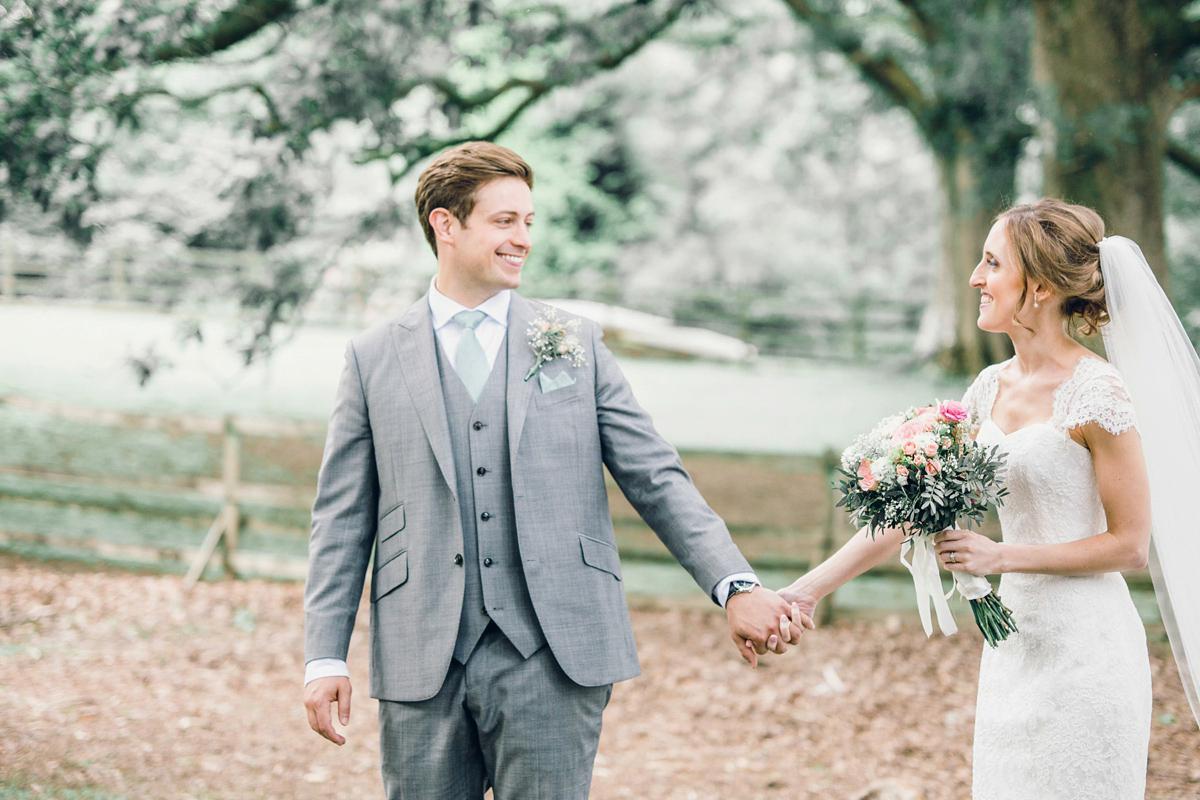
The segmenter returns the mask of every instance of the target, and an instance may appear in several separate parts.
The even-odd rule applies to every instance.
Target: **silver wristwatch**
[[[740,579],[729,582],[728,593],[726,599],[726,605],[732,597],[738,594],[751,592],[756,587],[760,585],[757,581]]]

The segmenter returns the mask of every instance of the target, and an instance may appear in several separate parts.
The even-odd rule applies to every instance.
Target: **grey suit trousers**
[[[602,714],[611,694],[611,686],[583,687],[568,678],[545,645],[525,660],[501,631],[492,623],[464,665],[453,661],[443,687],[432,699],[416,702],[380,701],[381,760],[387,800],[479,800],[487,790],[489,773],[494,775],[494,800],[587,800],[601,727]]]

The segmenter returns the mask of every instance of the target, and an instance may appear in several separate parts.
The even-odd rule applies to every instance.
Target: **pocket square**
[[[545,371],[538,372],[539,383],[542,393],[544,394],[573,385],[577,381],[568,372],[564,371],[554,378],[550,378]]]

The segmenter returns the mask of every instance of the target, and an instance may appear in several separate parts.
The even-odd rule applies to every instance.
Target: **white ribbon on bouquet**
[[[953,572],[954,585],[949,592],[943,594],[938,559],[931,535],[913,535],[903,541],[900,560],[913,576],[918,609],[924,631],[929,637],[933,631],[930,604],[934,609],[940,630],[946,635],[953,635],[958,629],[947,602],[956,590],[968,601],[982,599],[993,590],[986,578],[965,573]],[[911,563],[904,558],[911,550],[912,554]]]

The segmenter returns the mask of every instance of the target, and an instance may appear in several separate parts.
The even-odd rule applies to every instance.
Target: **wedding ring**
[[[951,563],[956,563],[956,553],[952,550],[949,555],[950,556],[949,561]]]

